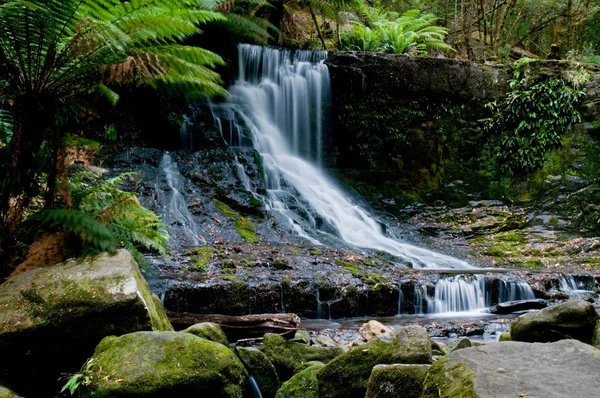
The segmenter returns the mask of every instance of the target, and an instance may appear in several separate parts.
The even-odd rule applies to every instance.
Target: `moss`
[[[319,251],[315,250],[313,251],[312,252],[311,250],[310,255],[314,256],[318,256],[320,254]]]
[[[193,261],[195,265],[197,270],[201,272],[206,272],[208,263],[212,258],[213,248],[209,246],[205,246],[201,247],[198,247],[193,250]]]
[[[499,342],[508,341],[512,341],[510,332],[503,332],[499,337]]]
[[[416,326],[411,326],[398,329],[392,334],[391,342],[386,342],[379,340],[375,340],[365,345],[353,348],[330,362],[318,372],[320,397],[327,398],[364,396],[366,392],[367,382],[374,366],[380,364],[404,363],[409,364],[429,364],[432,360],[431,344],[424,328]]]
[[[475,398],[478,396],[475,390],[473,379],[475,372],[469,369],[462,362],[452,362],[447,358],[442,358],[433,364],[424,382],[423,392],[421,398]]]
[[[236,276],[234,275],[222,275],[221,277],[223,280],[232,282],[236,281]]]
[[[249,372],[256,380],[260,388],[262,395],[268,397],[272,397],[275,395],[281,384],[280,382],[274,366],[266,355],[255,347],[236,347],[234,351]]]
[[[247,218],[242,217],[234,222],[234,226],[236,230],[242,237],[246,241],[250,243],[259,243],[259,239],[256,235],[256,230],[251,220]]]
[[[318,386],[317,371],[325,365],[322,364],[316,364],[301,371],[284,383],[277,393],[275,398],[319,398],[319,391]]]
[[[247,377],[247,373],[240,361],[227,347],[198,337],[188,333],[168,332],[138,332],[117,337],[110,337],[103,339],[96,349],[93,358],[93,382],[82,395],[99,398],[112,397],[202,396],[241,398]]]
[[[237,218],[241,216],[234,210],[226,204],[222,202],[217,199],[213,199],[213,201],[225,216],[235,218]]]
[[[20,396],[12,391],[2,386],[0,386],[0,398],[20,398]]]
[[[529,268],[540,268],[545,266],[541,260],[528,260],[522,263],[523,268],[524,267]]]
[[[527,243],[527,239],[524,237],[522,233],[511,231],[512,232],[508,232],[501,234],[496,235],[493,239],[496,241],[506,242]]]
[[[379,365],[374,367],[369,378],[367,392],[365,398],[377,398],[381,397],[394,398],[420,398],[422,390],[422,386],[430,367],[429,365],[404,365],[396,364],[394,365]]]
[[[235,261],[231,259],[225,259],[227,260],[223,260],[221,264],[222,269],[237,269],[238,267]]]
[[[189,333],[202,338],[228,346],[229,342],[225,334],[219,325],[211,322],[203,322],[191,326],[188,328],[182,331],[182,333]]]
[[[259,208],[262,206],[262,202],[258,199],[254,197],[251,197],[249,200],[250,205],[254,207]]]
[[[277,258],[276,257],[272,263],[272,268],[275,269],[281,270],[290,269],[289,260],[285,258],[281,258]]]
[[[273,334],[264,334],[262,350],[274,365],[281,380],[284,381],[289,379],[298,369],[304,363],[314,361],[320,361],[326,363],[343,353],[340,348],[318,347],[287,341],[281,336]]]

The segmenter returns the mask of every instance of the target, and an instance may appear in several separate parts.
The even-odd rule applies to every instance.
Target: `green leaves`
[[[448,51],[455,51],[444,42],[448,29],[433,25],[438,19],[432,14],[422,14],[417,10],[410,10],[398,17],[397,14],[389,13],[383,14],[367,10],[365,13],[368,24],[374,29],[356,22],[353,28],[342,33],[342,46],[347,50],[370,51],[381,51],[398,54],[427,55],[428,50],[432,49]]]
[[[113,252],[120,247],[126,247],[140,264],[146,262],[139,250],[144,249],[165,255],[168,236],[163,224],[153,212],[142,207],[133,193],[124,191],[119,188],[128,180],[135,178],[135,173],[126,173],[110,179],[102,180],[95,174],[86,172],[74,175],[70,182],[73,209],[50,209],[42,210],[30,217],[29,220],[38,224],[41,228],[69,232],[81,241],[84,255],[104,251]]]
[[[494,149],[494,154],[500,165],[501,171],[510,172],[522,170],[530,171],[540,167],[546,152],[550,149],[560,145],[562,134],[574,124],[581,121],[581,117],[577,107],[579,101],[585,94],[583,90],[576,88],[565,79],[552,77],[530,83],[523,77],[521,68],[517,68],[510,84],[511,90],[507,95],[503,104],[490,104],[494,115],[486,125],[486,130],[499,137],[498,142]]]

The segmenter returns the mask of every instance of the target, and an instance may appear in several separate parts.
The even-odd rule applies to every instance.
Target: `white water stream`
[[[291,211],[288,205],[290,197],[300,196],[307,205],[301,212],[312,229],[317,230],[319,225],[325,225],[349,245],[360,248],[377,250],[389,253],[415,268],[473,268],[466,262],[385,236],[380,225],[329,178],[320,166],[325,116],[331,94],[328,68],[323,63],[327,52],[290,51],[242,44],[239,48],[239,78],[230,89],[232,101],[212,111],[223,135],[233,146],[248,137],[262,157],[268,194],[269,208],[284,215],[297,234],[308,239],[313,243],[318,243],[318,237],[312,236],[298,221],[298,212]]]

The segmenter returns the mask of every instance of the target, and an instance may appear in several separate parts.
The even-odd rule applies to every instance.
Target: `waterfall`
[[[595,280],[593,276],[581,277],[579,284],[572,275],[566,274],[559,277],[559,290],[560,290],[568,294],[570,298],[580,298],[587,293],[591,293],[595,285]]]
[[[301,51],[291,52],[287,50],[240,44],[239,49],[239,78],[230,89],[232,101],[212,108],[216,124],[232,146],[245,146],[249,141],[262,157],[267,195],[265,202],[271,211],[281,214],[294,232],[315,244],[334,235],[353,247],[388,252],[409,266],[416,268],[472,268],[466,262],[422,248],[385,236],[379,224],[328,177],[320,165],[323,150],[322,144],[331,94],[328,68],[323,62],[327,55],[324,51],[313,52]]]
[[[459,275],[451,277],[446,277],[438,280],[434,286],[433,298],[427,294],[427,287],[423,284],[414,283],[414,314],[424,314],[424,303],[428,314],[443,314],[465,312],[483,312],[493,304],[511,301],[534,299],[535,296],[531,288],[526,282],[515,277],[505,277],[495,278],[498,288],[498,297],[492,302],[492,294],[494,279],[481,275]]]
[[[165,152],[159,166],[163,172],[171,192],[165,195],[161,190],[156,189],[159,205],[159,214],[163,222],[169,226],[169,233],[171,238],[169,243],[171,247],[180,245],[189,246],[198,246],[206,243],[200,234],[200,230],[188,208],[182,193],[184,188],[183,178],[179,172],[176,163],[168,152]]]

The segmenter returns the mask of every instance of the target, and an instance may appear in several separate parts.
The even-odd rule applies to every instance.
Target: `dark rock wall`
[[[368,182],[386,195],[396,195],[400,192],[435,190],[451,174],[458,175],[461,162],[475,157],[474,149],[481,147],[486,140],[478,121],[485,115],[485,103],[502,99],[507,90],[510,69],[504,66],[475,64],[470,62],[439,58],[367,53],[346,52],[334,54],[327,60],[332,77],[335,132],[329,144],[329,165],[341,170],[341,176],[349,178],[351,185]]]

